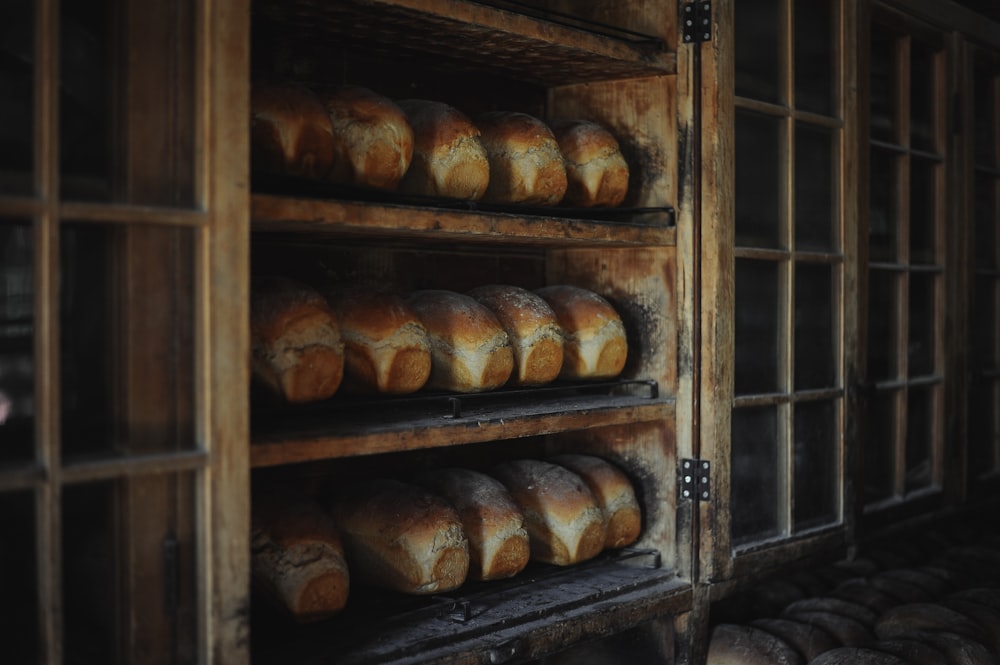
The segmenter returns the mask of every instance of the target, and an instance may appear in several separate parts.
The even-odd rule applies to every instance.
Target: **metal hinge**
[[[710,462],[706,460],[694,459],[683,459],[681,463],[680,484],[680,495],[682,499],[696,499],[700,501],[709,501],[711,497],[710,490]]]
[[[707,0],[701,0],[697,2],[687,2],[683,4],[682,17],[682,37],[684,43],[698,43],[711,41],[712,31],[711,2]]]

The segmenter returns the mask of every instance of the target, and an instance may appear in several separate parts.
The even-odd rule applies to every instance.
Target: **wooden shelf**
[[[256,21],[292,31],[306,40],[317,34],[327,40],[334,37],[347,46],[400,57],[432,58],[435,67],[457,71],[488,72],[544,86],[676,74],[676,54],[668,51],[662,41],[651,36],[580,21],[575,25],[567,17],[539,12],[536,16],[466,0],[340,0],[336,3],[317,0],[258,0],[253,5]]]
[[[678,578],[675,571],[659,567],[656,551],[609,553],[591,561],[562,569],[534,564],[511,580],[471,584],[433,598],[396,596],[373,589],[359,589],[343,615],[317,625],[289,627],[277,617],[255,633],[263,644],[255,650],[255,663],[337,662],[346,665],[384,665],[394,663],[493,663],[542,656],[575,643],[581,635],[609,634],[635,627],[651,617],[689,610],[691,603],[690,584]],[[404,611],[386,614],[386,606],[401,605]],[[275,641],[270,643],[264,631],[276,631]]]
[[[456,416],[450,396],[363,402],[333,400],[295,410],[284,409],[268,413],[259,409],[254,412],[250,450],[251,466],[256,468],[327,459],[450,446],[549,434],[586,428],[674,419],[675,399],[657,395],[655,387],[642,382],[626,383],[624,391],[617,389],[590,394],[571,391],[524,390],[513,396],[500,393],[461,396],[465,401]]]
[[[667,207],[649,215],[657,223],[579,219],[554,215],[546,216],[474,210],[465,210],[395,204],[295,197],[258,193],[251,196],[252,231],[262,233],[318,234],[357,237],[379,236],[402,240],[480,242],[495,244],[565,246],[672,246],[676,244],[676,230],[673,224],[673,212]],[[646,216],[641,214],[634,218],[640,220]]]

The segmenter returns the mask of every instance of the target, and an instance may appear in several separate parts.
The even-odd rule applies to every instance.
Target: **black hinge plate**
[[[679,483],[681,499],[696,499],[700,501],[709,501],[711,497],[710,488],[710,462],[706,460],[694,459],[683,459],[681,463],[680,484]]]
[[[683,43],[699,43],[711,40],[712,33],[711,2],[707,0],[699,0],[701,1],[684,3],[682,13]]]

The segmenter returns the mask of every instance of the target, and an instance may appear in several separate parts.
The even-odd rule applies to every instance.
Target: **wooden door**
[[[844,0],[804,3],[775,0],[760,3],[714,2],[718,32],[711,44],[702,44],[702,133],[701,350],[702,362],[700,457],[711,461],[712,501],[703,509],[702,580],[715,582],[766,575],[779,563],[804,560],[810,555],[843,551],[851,521],[851,499],[846,483],[855,412],[857,297],[855,107],[855,3]]]
[[[5,647],[5,663],[146,663],[209,662],[214,642],[227,662],[243,660],[238,635],[243,631],[246,569],[246,406],[218,387],[245,384],[245,285],[246,149],[245,122],[228,129],[219,124],[246,114],[246,6],[215,7],[208,3],[107,1],[82,4],[21,0],[4,4],[0,65],[4,127],[0,163],[0,478],[0,505],[11,532],[0,542],[0,583],[9,599],[1,617],[13,641]]]

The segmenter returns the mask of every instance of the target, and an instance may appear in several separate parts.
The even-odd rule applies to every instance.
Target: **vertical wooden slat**
[[[910,325],[909,311],[910,263],[910,169],[911,161],[908,153],[904,153],[898,160],[896,195],[897,261],[905,267],[897,279],[897,321],[896,354],[898,374],[904,381],[909,377],[908,356]],[[911,54],[912,38],[908,34],[900,39],[896,53],[896,72],[897,86],[895,93],[897,144],[907,149],[910,144]],[[893,494],[900,497],[905,494],[907,424],[908,388],[904,386],[901,398],[897,399],[894,419],[896,424],[893,453],[894,467]]]
[[[61,573],[60,465],[59,442],[58,282],[57,273],[59,263],[57,201],[59,182],[58,150],[59,0],[36,0],[34,91],[35,118],[34,133],[34,154],[36,189],[43,206],[41,215],[34,220],[34,241],[35,329],[34,333],[35,383],[35,446],[37,461],[46,471],[46,477],[36,492],[36,547],[38,570],[40,662],[50,665],[60,665],[63,660],[62,640]]]
[[[778,304],[777,345],[779,351],[778,370],[778,390],[789,396],[794,392],[795,304],[795,200],[795,122],[793,113],[789,113],[779,120],[780,130],[778,151],[779,159],[779,200],[778,212],[779,242],[789,253],[789,257],[778,264],[777,271],[779,276],[777,300]],[[785,536],[791,532],[793,522],[794,472],[794,402],[790,400],[778,407],[777,449],[778,479],[777,495],[773,498],[777,503],[778,533]],[[780,2],[778,42],[779,46],[778,79],[779,95],[790,110],[795,108],[794,8],[790,0]]]
[[[205,238],[205,275],[197,295],[206,346],[198,354],[206,359],[207,389],[199,398],[206,414],[205,430],[211,463],[200,494],[204,550],[201,562],[205,621],[202,659],[207,663],[249,663],[249,431],[247,410],[249,335],[248,315],[249,261],[249,138],[246,123],[233,120],[249,117],[249,56],[250,8],[248,0],[203,2],[198,37],[200,60],[197,67],[202,94],[196,111],[202,117],[203,182],[194,188],[204,194],[203,206],[210,212],[211,224]]]

